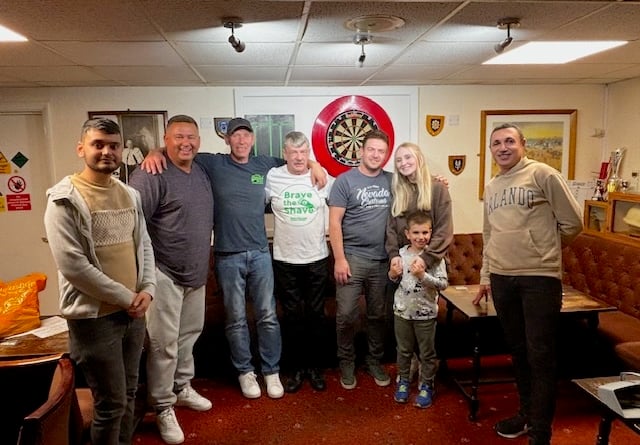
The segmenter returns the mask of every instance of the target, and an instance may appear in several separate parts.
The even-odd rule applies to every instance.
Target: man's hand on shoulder
[[[150,150],[140,165],[140,167],[148,173],[154,174],[162,173],[167,167],[165,158],[163,154],[165,150],[164,146]]]
[[[442,183],[443,184],[448,188],[449,186],[449,182],[447,178],[441,175],[435,175],[434,178],[437,181]]]
[[[324,188],[328,181],[326,172],[319,163],[310,159],[308,162],[311,173],[311,179],[312,185],[317,185],[318,190]]]

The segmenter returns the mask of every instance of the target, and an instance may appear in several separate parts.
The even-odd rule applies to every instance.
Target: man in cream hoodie
[[[526,140],[517,125],[507,123],[496,127],[491,134],[490,143],[491,154],[499,168],[498,174],[489,182],[484,191],[483,262],[479,292],[474,300],[476,304],[484,297],[492,296],[499,319],[512,355],[520,401],[520,411],[514,416],[499,422],[494,426],[497,434],[506,438],[513,438],[529,433],[529,445],[549,445],[555,404],[556,354],[555,340],[562,301],[562,246],[571,242],[582,231],[582,212],[560,173],[546,164],[529,159],[525,155]]]

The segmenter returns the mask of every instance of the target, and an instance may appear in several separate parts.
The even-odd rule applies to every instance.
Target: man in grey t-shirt
[[[361,149],[361,161],[359,166],[342,174],[336,179],[329,198],[329,229],[331,245],[335,261],[334,272],[337,287],[336,292],[337,311],[336,316],[337,350],[341,375],[340,383],[346,389],[353,389],[356,385],[355,368],[354,325],[359,315],[358,300],[364,289],[367,308],[368,355],[365,359],[368,373],[372,375],[377,385],[386,387],[390,382],[389,375],[380,363],[384,350],[385,322],[385,289],[387,282],[388,260],[384,244],[386,223],[392,199],[389,173],[382,171],[382,165],[390,148],[388,137],[385,133],[375,130],[365,136]]]
[[[213,224],[213,196],[209,180],[203,168],[193,161],[199,149],[200,140],[197,122],[189,116],[177,115],[169,120],[164,140],[166,147],[167,171],[162,175],[152,175],[141,169],[135,169],[128,184],[140,191],[143,209],[156,260],[157,291],[147,316],[147,329],[150,346],[147,352],[147,376],[148,398],[156,413],[156,420],[162,439],[170,445],[184,442],[184,434],[178,423],[173,406],[186,406],[197,411],[206,411],[212,407],[212,403],[197,393],[189,384],[194,375],[193,347],[204,327],[205,297]]]

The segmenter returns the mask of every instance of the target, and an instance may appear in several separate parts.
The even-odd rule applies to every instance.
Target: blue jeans
[[[281,339],[280,328],[276,312],[276,303],[273,293],[274,283],[271,256],[267,247],[263,249],[227,254],[217,253],[215,257],[215,267],[217,279],[222,291],[226,317],[225,332],[230,348],[232,364],[241,375],[254,370],[251,360],[250,335],[247,321],[245,296],[251,301],[255,318],[262,374],[267,375],[279,372],[279,364],[281,352]]]
[[[124,310],[112,314],[94,319],[68,319],[71,357],[81,369],[94,398],[94,415],[91,428],[91,442],[95,445],[131,445],[133,430],[134,402],[138,383],[139,367],[145,335],[145,318],[131,319]]]
[[[520,412],[528,417],[531,428],[530,435],[540,441],[548,441],[551,437],[551,429],[555,407],[556,371],[557,364],[556,343],[559,316],[562,304],[562,282],[555,278],[539,276],[506,276],[490,274],[491,290],[497,314],[505,334],[505,340],[511,351],[520,401]]]
[[[350,267],[351,275],[346,285],[336,285],[336,301],[337,305],[336,314],[337,352],[338,359],[342,362],[355,362],[356,354],[354,342],[355,334],[355,328],[359,315],[359,297],[364,293],[366,303],[368,354],[365,360],[366,363],[376,363],[383,359],[386,327],[386,320],[385,301],[387,281],[388,260],[378,261],[347,254],[346,258]]]

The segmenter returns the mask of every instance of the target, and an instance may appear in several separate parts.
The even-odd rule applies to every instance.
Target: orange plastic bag
[[[0,338],[22,333],[36,328],[40,326],[40,318],[38,292],[44,290],[46,286],[47,275],[41,273],[33,273],[8,282],[0,282]]]

